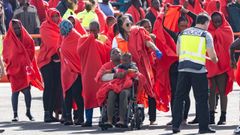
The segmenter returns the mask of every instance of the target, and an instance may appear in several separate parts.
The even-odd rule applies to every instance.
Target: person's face
[[[58,14],[56,13],[52,15],[51,18],[54,23],[58,24],[60,20],[60,18]]]
[[[22,37],[21,36],[21,28],[19,22],[13,22],[12,25],[15,33],[18,38]]]
[[[75,5],[77,4],[77,0],[67,0],[68,4],[69,4],[69,8],[74,9]]]
[[[143,26],[150,34],[152,31],[152,27],[150,22],[147,22],[143,24]]]
[[[113,62],[118,61],[120,62],[121,54],[120,50],[118,49],[114,49],[111,53],[111,59]]]
[[[90,3],[86,3],[85,8],[87,11],[88,12],[92,10],[92,4]]]
[[[123,24],[122,27],[127,33],[129,33],[132,25],[132,23],[129,19],[128,17],[127,19],[125,19]]]
[[[221,15],[215,15],[213,16],[212,17],[212,22],[215,28],[217,28],[221,26],[222,24],[222,19]]]
[[[97,38],[98,38],[98,36],[99,30],[97,26],[93,25],[92,26],[91,25],[89,29],[91,34],[94,34],[94,37]]]
[[[157,10],[159,11],[160,9],[160,1],[158,0],[153,0],[152,3],[152,7]]]
[[[178,27],[180,31],[180,32],[188,28],[188,22],[186,21],[181,21],[180,23],[179,21]]]
[[[127,65],[131,63],[131,59],[128,57],[123,57],[121,58],[121,62],[123,65]]]
[[[75,25],[75,21],[73,17],[71,17],[67,19],[73,24],[74,27]]]
[[[116,21],[116,20],[112,18],[107,21],[107,25],[110,27],[117,22]]]

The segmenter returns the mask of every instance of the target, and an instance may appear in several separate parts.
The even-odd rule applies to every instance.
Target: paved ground
[[[143,129],[135,131],[131,131],[120,129],[113,129],[106,131],[102,131],[98,128],[97,124],[99,115],[99,109],[94,109],[94,126],[90,128],[83,128],[79,126],[65,126],[57,123],[51,124],[47,124],[43,123],[43,113],[42,96],[42,92],[34,89],[32,91],[33,102],[32,103],[32,113],[37,121],[30,123],[25,115],[25,108],[24,99],[22,93],[19,97],[19,116],[20,122],[16,123],[11,122],[12,117],[11,98],[11,92],[9,84],[4,84],[0,83],[0,129],[5,129],[5,132],[1,134],[12,135],[50,135],[81,134],[85,135],[90,134],[102,134],[109,135],[113,134],[118,135],[126,134],[137,135],[141,135],[145,134],[150,135],[166,135],[171,134],[171,126],[166,126],[166,123],[170,121],[171,117],[170,113],[166,113],[160,112],[157,113],[157,119],[158,125],[154,126],[149,126],[148,116],[146,114],[146,120],[145,118]],[[216,134],[221,135],[231,135],[236,126],[240,123],[239,118],[240,114],[239,107],[240,88],[234,83],[234,90],[229,96],[229,100],[227,118],[227,125],[223,126],[212,126],[218,130]],[[188,135],[197,134],[198,130],[198,125],[185,125],[187,126],[182,126],[182,130],[180,134],[184,134]],[[195,104],[191,93],[191,107],[189,116],[188,120],[192,120],[195,116],[194,111],[195,113]],[[216,117],[216,121],[218,121],[220,113],[218,113]],[[218,112],[220,112],[219,109],[218,107]],[[145,114],[147,111],[145,109]]]

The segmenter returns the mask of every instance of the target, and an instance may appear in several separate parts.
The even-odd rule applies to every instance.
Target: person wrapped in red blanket
[[[104,43],[101,41],[101,37],[99,33],[100,31],[100,27],[98,22],[94,21],[92,22],[91,22],[89,26],[90,30],[90,35],[83,36],[83,37],[79,39],[78,44],[78,48],[77,48],[79,56],[80,56],[81,70],[83,89],[84,104],[86,111],[86,122],[81,126],[87,127],[92,126],[93,107],[94,108],[95,108],[99,106],[96,99],[96,94],[99,88],[100,88],[100,84],[97,83],[94,78],[95,78],[98,71],[104,63],[108,62],[110,60],[109,55],[110,50],[109,46]]]
[[[177,64],[178,58],[176,52],[176,46],[173,39],[171,37],[165,30],[162,25],[162,19],[159,15],[154,25],[153,32],[156,36],[156,45],[163,54],[163,56],[161,60],[157,60],[154,65],[155,76],[156,79],[154,87],[154,88],[157,94],[158,92],[157,98],[161,99],[162,103],[160,107],[162,111],[167,112],[169,109],[169,103],[171,100],[171,90],[176,89],[176,79],[175,81],[177,75],[176,74],[174,70],[174,68]]]
[[[133,84],[133,79],[138,77],[140,78],[139,82],[141,82],[138,84],[142,84],[144,82],[142,78],[144,77],[138,72],[138,68],[136,66],[132,61],[132,57],[130,53],[124,53],[121,57],[121,64],[112,69],[108,70],[105,71],[105,75],[107,73],[114,73],[113,76],[114,79],[108,82],[101,86],[97,94],[97,98],[99,105],[103,105],[104,102],[107,98],[107,107],[108,121],[104,124],[108,126],[108,127],[112,127],[113,117],[114,112],[115,108],[115,102],[118,96],[119,96],[119,102],[118,100],[119,106],[119,116],[120,120],[116,124],[116,126],[121,127],[126,127],[125,119],[126,119],[127,108],[128,104],[128,100],[130,96],[131,90],[131,88]]]
[[[133,19],[133,23],[135,24],[141,20],[145,18],[145,12],[141,6],[142,6],[142,4],[140,0],[131,0],[132,4],[128,9],[126,13],[131,14]]]
[[[59,11],[53,8],[51,8],[47,10],[47,17],[46,21],[43,22],[40,28],[40,32],[42,43],[40,47],[40,50],[38,58],[38,65],[40,69],[43,78],[44,84],[44,88],[43,99],[45,115],[44,116],[44,121],[47,122],[54,122],[59,121],[53,117],[53,111],[61,112],[62,108],[62,104],[63,100],[62,94],[61,77],[60,69],[61,69],[59,56],[58,54],[58,50],[59,46],[58,42],[60,38],[60,30],[58,26],[58,25],[61,21],[61,17]]]
[[[209,27],[208,31],[212,34],[214,41],[214,47],[219,60],[220,61],[216,64],[210,61],[207,61],[206,66],[208,71],[208,75],[207,76],[210,81],[210,90],[211,88],[209,101],[210,107],[210,124],[211,124],[215,123],[214,116],[216,102],[215,104],[216,91],[218,91],[220,96],[221,112],[221,116],[219,122],[216,124],[220,125],[225,124],[226,120],[227,101],[227,97],[228,93],[232,91],[233,87],[234,74],[233,71],[230,66],[230,58],[229,49],[234,39],[234,37],[233,32],[231,27],[224,17],[223,13],[219,12],[214,12],[211,16],[212,20]]]
[[[12,103],[13,107],[14,117],[12,121],[18,121],[18,97],[20,92],[24,93],[27,111],[26,115],[30,120],[34,120],[30,112],[31,102],[31,98],[30,87],[31,85],[43,91],[43,87],[40,74],[36,64],[34,53],[35,51],[35,47],[33,39],[30,36],[19,20],[13,19],[10,23],[8,32],[3,42],[3,60],[6,64],[6,68],[7,76],[11,84],[12,92]]]
[[[86,34],[87,33],[83,26],[82,27],[81,22],[74,16],[72,15],[68,17],[68,20],[70,20],[74,27],[76,31],[82,35]]]
[[[82,91],[81,70],[80,59],[78,54],[76,50],[77,50],[77,46],[76,41],[77,43],[80,37],[81,39],[81,35],[73,28],[73,24],[68,20],[63,20],[60,24],[60,30],[62,37],[62,41],[60,46],[61,70],[61,79],[66,108],[66,120],[63,125],[73,125],[72,114],[73,100],[76,105],[77,105],[78,113],[79,113],[76,118],[76,114],[74,119],[75,119],[74,123],[75,125],[79,125],[83,123],[84,121],[84,104],[82,95]]]

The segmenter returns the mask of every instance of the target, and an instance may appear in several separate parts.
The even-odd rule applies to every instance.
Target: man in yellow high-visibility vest
[[[218,60],[215,52],[213,43],[213,39],[211,35],[207,30],[209,25],[210,19],[207,14],[201,14],[197,16],[196,22],[196,26],[187,29],[182,32],[179,36],[177,44],[177,53],[179,56],[179,64],[178,69],[179,71],[177,85],[173,110],[173,124],[172,129],[174,134],[180,132],[179,128],[182,120],[182,113],[183,107],[183,100],[188,96],[190,88],[192,86],[197,107],[198,118],[199,122],[199,134],[206,133],[215,133],[215,130],[211,129],[208,125],[209,125],[209,119],[208,96],[208,88],[207,71],[205,66],[206,58],[216,63]],[[209,57],[205,56],[207,52]]]

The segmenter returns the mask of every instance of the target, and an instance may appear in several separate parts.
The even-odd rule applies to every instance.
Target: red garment
[[[108,37],[109,41],[113,42],[112,41],[115,35],[114,34],[114,25],[116,24],[111,25],[113,26],[108,26],[107,22],[105,21],[106,22],[104,31],[102,33],[106,36]],[[105,19],[107,20],[108,18],[112,18],[112,16],[110,16]],[[112,45],[111,43],[110,46]]]
[[[82,0],[78,0],[77,6],[77,10],[76,8],[75,12],[77,15],[78,13],[83,11],[85,7],[85,2]]]
[[[230,58],[229,49],[234,39],[234,37],[232,29],[228,22],[226,20],[223,14],[219,12],[218,12],[222,17],[223,23],[220,27],[216,28],[213,25],[211,21],[209,28],[209,32],[212,34],[214,41],[214,46],[218,59],[219,60],[217,64],[212,63],[214,62],[208,61],[207,60],[206,66],[208,71],[208,75],[207,76],[209,79],[217,75],[224,74],[222,73],[227,73],[228,75],[228,82],[226,88],[226,95],[230,92],[232,91],[233,86],[234,74],[232,69],[230,65]]]
[[[225,0],[220,0],[221,4],[221,10],[223,14],[224,14],[226,18],[228,17],[227,6],[227,1]]]
[[[228,17],[227,6],[227,1],[225,0],[211,0],[213,1],[209,1],[205,3],[206,5],[206,11],[211,15],[214,11],[218,11],[216,5],[217,2],[221,3],[220,4],[220,11],[226,16],[224,17]]]
[[[36,7],[38,16],[41,23],[46,20],[46,11],[48,8],[48,3],[42,0],[31,0],[30,4],[35,6]]]
[[[101,78],[103,75],[104,73],[105,75],[105,72],[110,70],[117,66],[118,65],[113,65],[115,64],[111,61],[109,62],[108,62],[103,65],[102,66],[97,73],[96,78],[95,76],[95,81],[99,83],[105,83],[103,82],[102,82]]]
[[[103,32],[104,35],[108,37],[108,39],[110,47],[111,47],[112,44],[111,44],[115,35],[114,34],[114,25],[116,24],[111,25],[113,26],[108,27],[107,23],[105,26],[105,30]],[[111,43],[110,44],[110,42],[111,42]]]
[[[76,44],[81,36],[74,28],[66,37],[63,37],[60,47],[61,51],[60,50],[61,66],[61,76],[62,86],[64,94],[65,96],[65,94],[71,87],[76,80],[78,76],[81,71],[80,59],[78,54],[77,51],[77,44]]]
[[[61,0],[49,0],[48,5],[49,3],[49,8],[56,8],[58,4],[60,1]]]
[[[84,99],[85,109],[88,109],[98,107],[98,104],[96,98],[96,94],[100,86],[94,79],[95,78],[98,71],[104,63],[108,62],[109,60],[110,48],[98,41],[94,38],[94,35],[88,35],[90,36],[80,38],[78,42],[78,53],[80,57],[82,81],[83,89],[83,95]]]
[[[165,112],[169,110],[169,104],[171,97],[171,93],[170,80],[169,73],[170,67],[173,63],[177,62],[178,58],[177,54],[176,53],[176,46],[173,39],[171,37],[163,28],[162,23],[162,18],[159,16],[156,20],[156,21],[153,28],[153,32],[156,36],[156,45],[163,55],[161,59],[156,61],[155,65],[153,66],[155,71],[155,78],[156,80],[154,88],[156,95],[157,98],[160,102],[157,107],[160,110]]]
[[[139,72],[146,78],[146,82],[143,87],[144,90],[142,92],[141,97],[139,97],[146,106],[147,100],[147,95],[154,98],[155,96],[154,91],[153,93],[154,77],[151,64],[150,61],[151,54],[148,53],[148,50],[145,44],[146,41],[151,41],[151,37],[150,37],[148,32],[143,28],[141,27],[133,26],[131,30],[129,35],[128,48],[129,52],[132,54],[133,61],[136,62],[137,67],[139,68]]]
[[[141,20],[145,18],[145,14],[144,10],[140,7],[138,12],[138,8],[137,10],[132,4],[128,9],[126,13],[127,13],[131,14],[133,19],[133,23],[135,24]]]
[[[41,77],[38,69],[36,65],[35,56],[35,47],[33,39],[31,37],[19,21],[21,29],[21,39],[18,38],[15,33],[12,24],[12,22],[10,22],[9,27],[7,34],[4,39],[3,44],[3,59],[6,64],[6,70],[8,78],[11,84],[12,92],[15,92],[20,91],[32,85],[41,90],[43,90],[43,87]]]
[[[38,58],[38,64],[39,68],[41,68],[45,65],[51,62],[51,57],[55,54],[56,54],[59,47],[58,41],[60,36],[60,30],[57,24],[52,21],[51,17],[53,14],[57,14],[60,16],[61,16],[59,12],[55,9],[51,8],[47,11],[47,20],[43,22],[40,28],[40,36],[41,34],[42,45],[40,46],[40,50]],[[60,24],[60,21],[59,22]]]
[[[213,0],[209,2],[208,3],[206,6],[206,12],[210,15],[214,12],[216,11],[220,11],[217,9],[216,3],[219,2],[220,4],[221,6],[221,4],[220,0]]]
[[[151,6],[149,10],[153,13],[153,14],[157,19],[158,15],[159,17],[160,11],[158,11],[152,7]]]
[[[68,16],[71,17],[75,20],[75,26],[74,27],[78,33],[79,32],[82,36],[83,35],[87,34],[87,32],[81,24],[81,23],[77,18],[73,16]]]
[[[112,90],[113,91],[118,94],[122,92],[122,91],[126,89],[130,89],[132,87],[133,83],[132,78],[140,77],[138,78],[142,79],[138,81],[141,83],[144,82],[143,75],[140,73],[128,73],[125,78],[121,79],[114,79],[102,85],[97,93],[97,99],[99,106],[102,106],[108,95],[108,92]],[[117,73],[118,72],[123,72],[126,70],[118,69]],[[141,90],[141,87],[138,89]],[[142,86],[141,84],[140,86]]]
[[[163,3],[166,4],[167,3],[174,4],[174,0],[163,0]]]
[[[181,6],[178,6],[170,5],[164,19],[164,24],[163,22],[164,27],[165,27],[170,30],[174,32],[179,32],[178,25],[178,19],[180,18],[181,14]]]
[[[100,32],[103,32],[105,28],[105,22],[107,21],[105,21],[107,17],[106,16],[98,6],[96,9],[95,7],[95,13],[97,14],[99,23],[100,25]]]
[[[196,14],[198,14],[205,11],[202,9],[201,2],[200,0],[199,0],[195,0],[194,2],[194,6],[192,6],[192,5],[188,3],[187,9]],[[181,0],[180,3],[180,5],[183,5],[185,1],[186,0]]]

